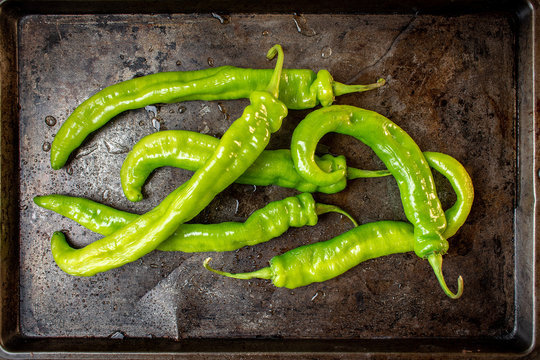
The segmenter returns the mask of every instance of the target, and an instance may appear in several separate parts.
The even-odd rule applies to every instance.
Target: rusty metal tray
[[[537,164],[539,127],[536,121],[537,1],[355,1],[251,2],[247,1],[161,2],[125,1],[8,1],[0,1],[0,184],[1,228],[0,355],[7,358],[156,357],[222,358],[226,356],[245,357],[414,357],[537,357],[536,274],[537,205],[539,168]],[[186,171],[167,168],[156,171],[145,188],[146,200],[133,205],[123,197],[118,172],[127,151],[143,136],[161,129],[188,129],[220,136],[248,101],[206,102],[196,101],[125,112],[89,138],[62,171],[51,170],[48,149],[56,131],[73,109],[90,95],[109,84],[158,71],[191,70],[224,65],[271,68],[263,55],[274,42],[284,45],[286,67],[328,69],[339,82],[368,83],[384,76],[388,84],[376,91],[339,97],[335,103],[365,107],[384,114],[410,133],[423,150],[446,152],[461,161],[472,175],[477,196],[468,221],[452,240],[443,268],[451,287],[460,273],[465,279],[465,295],[455,302],[444,297],[427,264],[409,253],[371,260],[330,281],[292,290],[275,288],[266,281],[224,279],[202,269],[201,262],[208,254],[152,253],[119,269],[90,278],[69,277],[53,263],[49,242],[52,231],[64,229],[77,247],[99,238],[68,220],[33,205],[33,196],[54,193],[84,196],[128,211],[145,212],[190,175]],[[302,244],[325,240],[351,227],[339,216],[327,215],[314,227],[295,229],[265,244],[213,256],[216,267],[242,272],[264,266],[272,256]],[[318,200],[342,206],[362,223],[384,219],[405,220],[395,181],[391,178],[352,180],[346,190],[336,195],[316,195]],[[296,192],[281,188],[233,185],[194,220],[200,222],[241,221],[258,207]],[[349,138],[329,135],[322,140],[330,152],[346,155],[351,165],[370,169],[382,166],[370,149]],[[269,147],[287,148],[292,130],[308,111],[292,111]],[[455,197],[445,179],[435,176],[443,205],[449,206]]]

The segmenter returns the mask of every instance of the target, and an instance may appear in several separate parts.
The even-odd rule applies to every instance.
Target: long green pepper
[[[245,222],[228,222],[216,224],[182,224],[171,237],[159,244],[156,250],[189,252],[230,251],[268,241],[281,235],[291,227],[313,226],[317,224],[318,216],[330,212],[335,212],[345,215],[356,225],[355,221],[347,213],[335,206],[315,202],[312,195],[308,193],[303,193],[298,195],[269,203],[264,207],[252,213]],[[73,220],[92,231],[106,236],[112,234],[136,219],[139,215],[115,209],[99,203],[83,198],[54,194],[34,197],[34,202],[41,207],[48,209]]]
[[[195,171],[202,166],[214,152],[219,140],[212,136],[184,130],[169,130],[154,133],[143,137],[128,154],[122,166],[120,173],[121,184],[125,195],[130,201],[140,201],[143,197],[141,189],[149,175],[158,167],[169,166]],[[302,192],[320,192],[329,194],[341,191],[346,187],[346,178],[341,179],[337,182],[328,186],[319,186],[309,182],[299,175],[295,168],[291,157],[290,150],[286,149],[278,150],[265,150],[247,171],[235,181],[236,183],[260,186],[274,185],[296,189]],[[321,157],[314,157],[318,165],[327,172],[346,168],[346,161],[344,156],[335,157],[327,154]],[[373,171],[351,168],[347,168],[347,179],[387,176],[391,174],[386,170],[377,170]]]
[[[382,161],[395,178],[399,188],[406,217],[414,225],[414,251],[420,257],[428,260],[434,269],[442,260],[442,255],[448,251],[448,242],[442,234],[446,228],[446,218],[437,195],[432,174],[427,162],[418,146],[409,135],[393,122],[376,112],[345,105],[334,105],[311,112],[297,127],[293,133],[291,144],[291,152],[296,169],[306,180],[322,186],[335,183],[346,176],[345,170],[339,169],[329,173],[319,168],[314,158],[316,145],[325,134],[333,132],[352,136],[370,147]]]
[[[221,275],[241,279],[263,278],[271,280],[274,285],[278,287],[294,288],[328,280],[340,275],[364,261],[382,256],[413,251],[415,244],[415,236],[412,224],[396,221],[379,221],[358,226],[330,240],[299,247],[272,258],[269,266],[253,272],[234,274],[213,269],[209,265],[211,258],[207,258],[204,262],[204,266],[209,270]],[[457,195],[457,199],[453,206],[445,212],[449,224],[442,236],[447,238],[452,237],[464,223],[471,209],[474,196],[474,191],[471,179],[466,171],[458,161],[447,155],[439,153],[425,153],[426,158],[432,167],[444,175],[450,182]],[[448,288],[442,275],[442,261],[433,263],[434,270],[438,280],[445,293],[450,297],[455,299],[460,297],[463,292],[463,282],[461,275],[458,279],[458,290],[454,295]]]
[[[277,54],[277,62],[271,79],[265,91],[253,91],[250,96],[250,105],[246,107],[242,116],[233,123],[223,136],[214,154],[206,163],[204,167],[196,171],[190,180],[172,192],[155,208],[114,233],[80,249],[72,249],[61,232],[54,233],[51,242],[53,257],[61,269],[72,275],[89,276],[118,267],[138,259],[156,248],[161,243],[172,235],[180,225],[190,220],[209,204],[213,198],[237,179],[257,158],[267,145],[271,134],[279,129],[283,119],[287,114],[287,109],[283,103],[277,99],[283,63],[283,52],[280,45],[276,45],[269,50],[267,57],[272,58]]]
[[[155,103],[173,103],[194,100],[227,100],[249,98],[254,91],[260,91],[265,89],[273,74],[272,69],[248,69],[229,66],[193,71],[159,73],[140,77],[115,84],[98,92],[79,105],[61,126],[53,141],[51,149],[51,165],[53,169],[59,169],[66,163],[71,153],[78,148],[87,136],[100,128],[117,115],[125,111],[141,108]],[[312,108],[319,104],[327,106],[333,102],[334,97],[353,92],[360,92],[376,88],[384,84],[384,80],[380,79],[377,83],[368,85],[347,85],[334,81],[328,70],[320,70],[316,75],[312,70],[302,69],[285,69],[282,73],[279,89],[279,99],[290,109],[305,109]]]

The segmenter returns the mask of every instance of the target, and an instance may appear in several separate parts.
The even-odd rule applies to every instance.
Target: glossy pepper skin
[[[173,103],[192,100],[227,100],[249,98],[254,91],[260,91],[265,89],[273,74],[272,69],[248,69],[229,66],[181,72],[164,72],[131,79],[105,88],[86,100],[67,118],[54,138],[51,149],[51,165],[53,169],[59,169],[66,163],[71,153],[78,148],[87,136],[100,128],[117,115],[127,110],[142,108],[148,105],[159,103]],[[335,82],[328,71],[322,70],[315,74],[312,70],[300,69],[283,70],[279,87],[279,98],[289,109],[305,109],[314,107],[319,104],[326,106],[331,104],[335,96],[353,92],[365,91],[384,85],[384,79],[373,85],[347,85]]]
[[[149,175],[157,168],[165,166],[171,166],[188,170],[195,171],[202,166],[214,152],[219,140],[211,136],[190,131],[182,130],[169,130],[154,133],[144,137],[136,144],[126,157],[120,172],[121,183],[125,196],[131,201],[139,201],[143,199],[141,189]],[[295,168],[291,157],[290,150],[286,149],[278,150],[265,150],[247,171],[235,181],[236,183],[260,186],[274,185],[296,189],[302,192],[320,192],[329,194],[341,191],[346,187],[346,178],[340,179],[337,183],[326,186],[318,186],[307,181],[299,175]],[[346,162],[345,157],[341,156],[336,157],[326,154],[321,157],[314,157],[318,165],[327,172],[346,168]],[[373,177],[386,176],[390,174],[387,170],[373,171],[349,168],[347,172],[348,178]]]
[[[415,239],[415,252],[421,259],[436,254],[445,254],[448,248],[448,242],[442,235],[446,227],[446,219],[436,191],[432,174],[428,164],[418,146],[408,134],[387,118],[375,112],[347,105],[336,105],[312,111],[297,127],[293,133],[291,144],[291,153],[296,169],[306,180],[322,186],[332,184],[347,176],[342,168],[329,173],[318,167],[314,157],[316,145],[325,134],[333,132],[352,136],[370,147],[386,166],[395,178],[399,188],[406,217],[414,225]]]
[[[360,225],[330,240],[302,246],[271,258],[269,266],[253,272],[233,274],[209,268],[210,257],[205,260],[204,265],[207,269],[221,275],[241,279],[249,279],[258,278],[271,280],[274,286],[292,289],[318,282],[324,282],[340,275],[362,262],[371,259],[392,254],[411,251],[414,240],[412,226],[407,223],[395,221],[382,221]]]
[[[275,45],[267,54],[268,58],[278,57],[275,69],[266,91],[254,91],[250,96],[250,105],[246,107],[242,116],[233,123],[223,136],[215,152],[205,165],[194,173],[193,177],[171,193],[154,209],[136,219],[116,232],[80,249],[72,249],[61,232],[54,233],[51,242],[51,249],[55,260],[61,269],[72,275],[89,276],[115,268],[136,260],[153,250],[173,234],[180,225],[190,220],[209,204],[213,198],[236,180],[257,158],[267,145],[271,134],[279,129],[283,119],[287,114],[287,109],[283,103],[277,99],[279,84],[283,62],[283,53],[280,45]]]
[[[171,237],[159,244],[156,250],[167,251],[198,252],[215,252],[230,251],[268,241],[283,234],[291,227],[315,226],[319,215],[329,212],[337,212],[351,217],[335,206],[316,203],[311,194],[303,193],[298,195],[269,203],[264,207],[252,213],[245,222],[228,222],[217,224],[182,224]],[[90,230],[106,236],[112,234],[136,219],[139,215],[114,209],[105,205],[82,198],[54,194],[54,195],[39,196],[34,198],[35,203],[40,206],[72,219]]]
[[[452,207],[445,211],[445,216],[447,220],[447,226],[442,236],[448,239],[456,234],[459,229],[465,222],[471,210],[474,199],[474,189],[472,181],[468,173],[462,164],[454,158],[449,155],[437,152],[423,152],[424,156],[431,168],[436,170],[443,175],[444,175],[451,185],[458,198]]]
[[[262,278],[271,280],[275,286],[280,287],[294,288],[328,280],[340,275],[364,261],[382,256],[413,251],[415,240],[413,226],[407,223],[395,221],[379,221],[358,226],[330,240],[302,246],[270,259],[270,266],[253,272],[236,274],[220,271],[210,268],[209,264],[210,258],[205,259],[204,265],[207,269],[221,275],[242,279]],[[464,223],[471,209],[474,196],[474,192],[472,182],[467,172],[458,161],[447,155],[439,153],[425,153],[429,163],[449,180],[457,195],[457,199],[454,205],[445,212],[448,219],[448,226],[443,235],[448,238],[455,234]],[[459,298],[463,291],[463,281],[461,276],[458,280],[458,289],[455,295],[448,289],[442,274],[442,260],[433,265],[438,280],[445,293],[452,298]]]

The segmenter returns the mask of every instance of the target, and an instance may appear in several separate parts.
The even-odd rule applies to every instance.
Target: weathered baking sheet
[[[6,356],[67,356],[81,351],[155,353],[253,353],[257,354],[407,352],[457,354],[525,352],[534,342],[534,261],[535,190],[537,178],[533,97],[532,16],[527,7],[487,12],[460,10],[454,12],[346,13],[240,12],[149,12],[142,6],[140,13],[100,12],[30,11],[7,2],[2,10],[4,42],[2,85],[2,149],[3,275],[2,337]],[[134,77],[162,71],[193,70],[222,65],[262,68],[273,67],[263,56],[275,42],[284,45],[286,68],[328,69],[336,80],[347,83],[369,83],[385,77],[387,84],[379,90],[339,97],[335,102],[367,108],[387,116],[409,133],[423,150],[448,153],[465,165],[475,185],[475,202],[468,220],[451,242],[444,264],[445,277],[452,288],[459,274],[465,278],[465,293],[459,301],[445,298],[428,264],[410,253],[371,260],[330,281],[293,290],[276,288],[265,280],[242,281],[215,276],[201,266],[207,255],[155,252],[121,268],[86,279],[66,275],[55,265],[50,252],[50,235],[63,228],[74,245],[82,246],[100,238],[71,221],[33,205],[33,196],[54,193],[82,196],[125,210],[144,213],[190,176],[190,172],[165,167],[155,173],[145,187],[145,200],[134,205],[124,198],[118,174],[126,154],[142,136],[164,129],[188,129],[220,137],[240,114],[248,101],[195,101],[125,112],[90,137],[63,170],[52,171],[49,161],[50,144],[59,128],[76,106],[103,87]],[[263,267],[271,257],[303,244],[326,240],[351,228],[347,220],[336,215],[326,215],[313,227],[293,229],[273,241],[233,252],[212,255],[214,266],[233,271],[245,271]],[[386,219],[405,220],[394,178],[352,180],[345,191],[332,195],[316,194],[318,200],[345,208],[362,223]],[[284,188],[235,185],[217,197],[194,221],[199,222],[243,221],[250,213],[269,202],[297,193]],[[350,138],[330,134],[322,140],[332,154],[345,154],[350,166],[375,169],[382,165],[370,149]],[[291,110],[281,130],[273,137],[269,148],[287,148],[294,126],[309,112]],[[447,181],[435,174],[442,205],[449,207],[456,198]],[[18,271],[6,273],[7,264]],[[5,165],[12,158],[19,166]]]

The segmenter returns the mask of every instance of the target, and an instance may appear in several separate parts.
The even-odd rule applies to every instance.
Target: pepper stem
[[[361,178],[368,178],[383,177],[391,175],[390,171],[386,170],[366,170],[354,168],[352,167],[348,167],[347,170],[347,179],[350,180]]]
[[[452,293],[447,286],[442,273],[442,255],[437,253],[433,253],[429,255],[428,254],[427,258],[434,271],[435,274],[443,290],[446,295],[453,299],[457,299],[462,296],[463,290],[463,279],[460,275],[458,278],[458,289],[456,294]]]
[[[203,265],[206,269],[217,274],[228,277],[232,278],[243,279],[251,279],[255,278],[266,279],[272,279],[272,271],[270,267],[266,267],[252,272],[244,273],[235,273],[237,274],[225,272],[211,268],[208,263],[213,259],[209,257],[204,260]]]
[[[266,91],[273,95],[276,98],[278,98],[279,90],[279,85],[283,66],[284,58],[284,54],[281,45],[276,44],[269,50],[266,57],[270,60],[274,58],[277,55],[278,56],[272,77],[266,89]]]
[[[333,89],[334,96],[339,96],[350,93],[357,92],[362,92],[367,91],[381,87],[385,84],[385,79],[381,78],[375,83],[364,85],[348,85],[334,81],[332,85]]]
[[[353,224],[357,228],[358,224],[354,218],[349,214],[337,206],[319,203],[316,203],[315,208],[316,214],[319,215],[331,212],[333,212],[341,214],[347,217]]]

